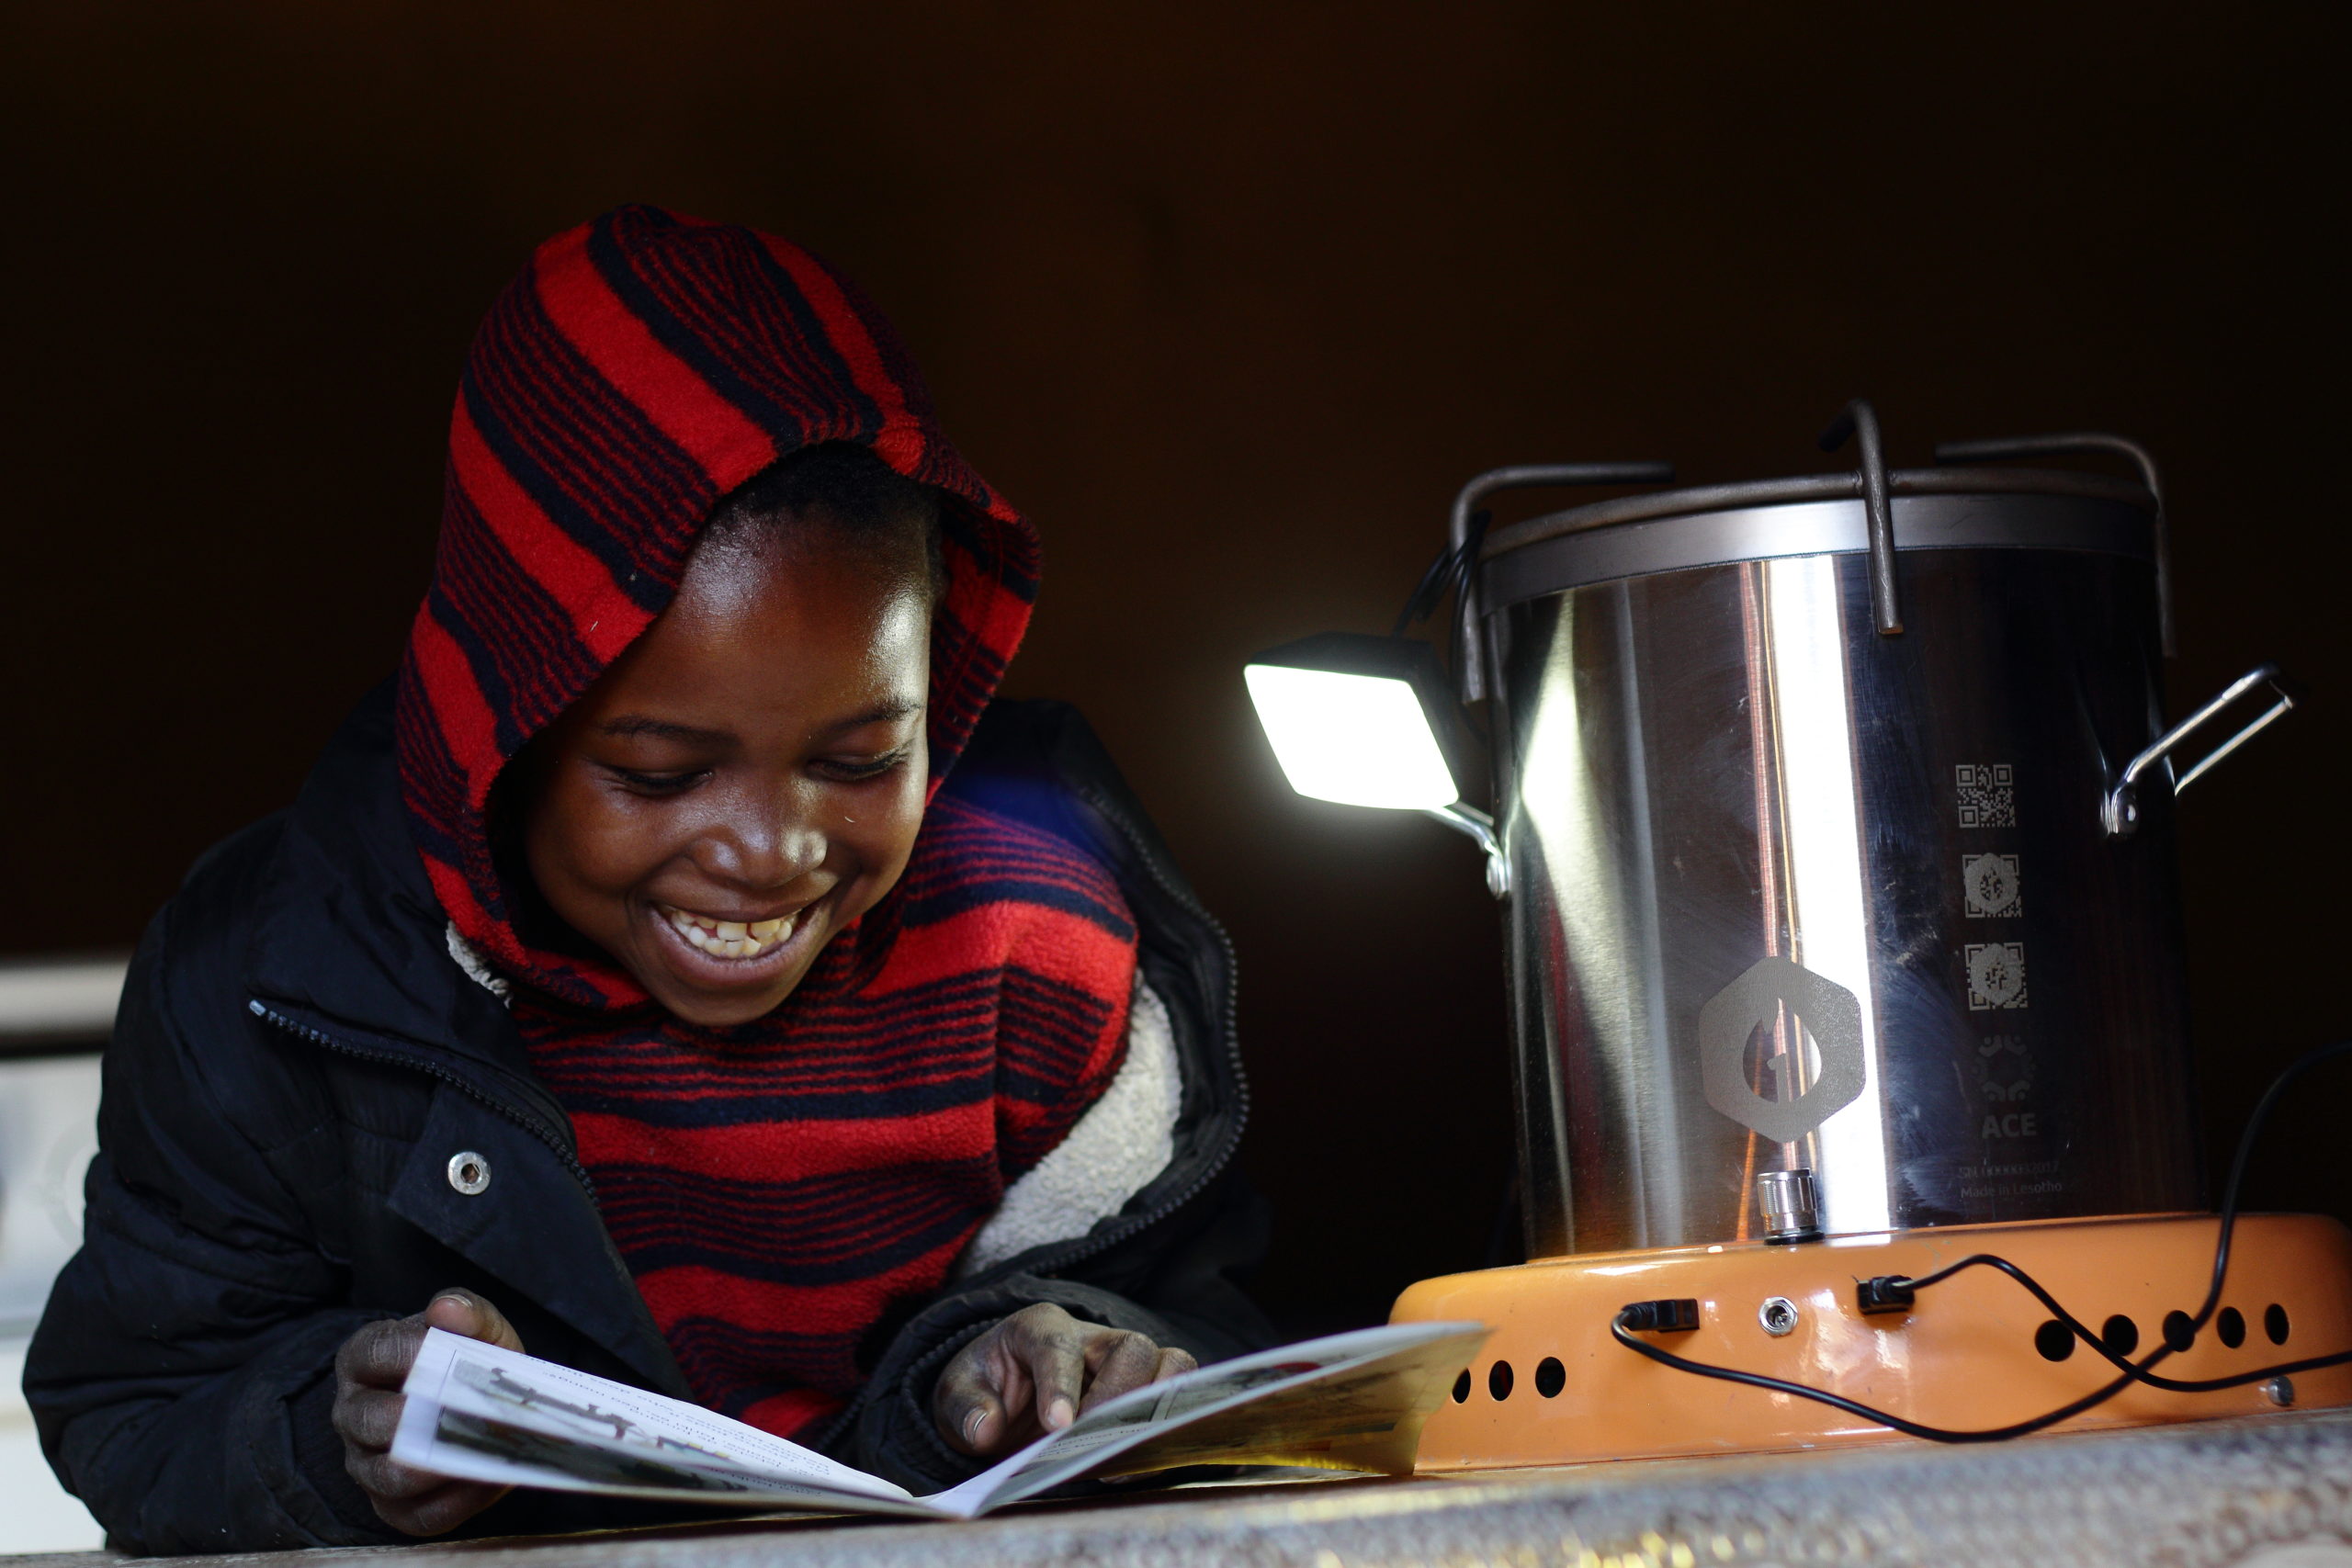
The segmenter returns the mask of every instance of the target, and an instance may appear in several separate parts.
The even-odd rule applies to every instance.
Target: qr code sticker
[[[1968,978],[1969,1006],[1973,1011],[2024,1008],[2028,1001],[2023,943],[1965,944],[1964,953]]]
[[[1987,853],[1962,857],[1962,871],[1966,916],[1973,919],[2017,918],[2022,915],[2018,856]]]
[[[2017,825],[2011,764],[1958,764],[1955,769],[1959,807],[1959,823],[1962,828],[2013,828]]]

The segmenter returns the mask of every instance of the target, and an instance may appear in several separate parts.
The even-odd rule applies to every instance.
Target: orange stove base
[[[2217,1220],[2182,1214],[1966,1226],[1838,1237],[1788,1247],[1758,1243],[1579,1256],[1423,1280],[1401,1294],[1391,1321],[1478,1319],[1496,1328],[1466,1380],[1425,1424],[1417,1468],[1432,1472],[1819,1447],[1894,1439],[1894,1431],[1810,1400],[1696,1376],[1646,1359],[1612,1340],[1608,1324],[1628,1302],[1693,1297],[1702,1303],[1696,1331],[1646,1337],[1682,1357],[1816,1386],[1923,1424],[1983,1429],[2026,1419],[2091,1392],[2114,1375],[2108,1362],[2078,1343],[2063,1361],[2046,1359],[2035,1340],[2050,1314],[2012,1280],[1980,1268],[1921,1293],[1909,1311],[1863,1316],[1856,1307],[1856,1284],[1877,1275],[1921,1276],[1974,1252],[1996,1252],[2026,1270],[2094,1330],[2126,1318],[2142,1354],[2158,1344],[2168,1314],[2193,1314],[2208,1288]],[[2241,1215],[2222,1308],[2190,1346],[2155,1369],[2176,1379],[2208,1379],[2352,1348],[2352,1232],[2329,1217]],[[2278,1403],[2258,1384],[2194,1395],[2132,1386],[2059,1429],[2143,1425],[2277,1410]],[[2301,1408],[2352,1404],[2352,1364],[2292,1375],[2293,1404]],[[1795,1325],[1783,1336],[1768,1333],[1761,1310],[1774,1297],[1794,1305]]]

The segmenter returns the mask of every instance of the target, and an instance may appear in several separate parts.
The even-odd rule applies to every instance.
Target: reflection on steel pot
[[[2170,804],[2203,730],[2210,761],[2285,711],[2284,700],[2219,747],[2210,739],[2237,699],[2276,687],[2267,666],[2169,735],[2161,718],[2160,510],[2151,469],[2139,483],[2042,468],[1881,470],[1865,405],[1864,472],[1638,496],[1535,519],[1493,535],[1464,606],[1465,677],[1492,692],[1498,829],[1511,871],[1509,909],[1524,1200],[1532,1257],[1759,1237],[1758,1174],[1807,1168],[1826,1232],[2196,1208],[2202,1196],[2186,1044]]]

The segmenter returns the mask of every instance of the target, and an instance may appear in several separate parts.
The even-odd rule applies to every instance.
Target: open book
[[[1409,1473],[1422,1425],[1489,1332],[1479,1323],[1410,1323],[1333,1336],[1214,1364],[1113,1399],[954,1489],[924,1497],[707,1409],[432,1329],[404,1384],[406,1404],[390,1454],[402,1463],[452,1477],[557,1489],[776,1509],[968,1518],[1080,1477],[1136,1474],[1193,1464],[1282,1465]]]

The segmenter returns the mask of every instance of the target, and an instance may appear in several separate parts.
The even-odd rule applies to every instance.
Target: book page
[[[1340,1335],[1220,1362],[1115,1398],[959,1486],[921,1500],[887,1482],[698,1406],[433,1329],[405,1382],[406,1405],[390,1454],[401,1462],[447,1476],[502,1483],[752,1507],[968,1517],[1086,1475],[1126,1475],[1195,1464],[1296,1465],[1408,1473],[1422,1424],[1489,1332],[1476,1323],[1404,1324]]]
[[[435,1329],[430,1331],[404,1386],[406,1404],[391,1451],[394,1460],[435,1473],[485,1482],[738,1506],[936,1515],[898,1486],[703,1408]]]
[[[958,1487],[922,1499],[941,1510],[968,1517],[1086,1475],[1124,1475],[1195,1464],[1297,1465],[1395,1473],[1410,1472],[1422,1425],[1490,1331],[1477,1323],[1422,1323],[1391,1325],[1321,1338],[1210,1365],[1114,1399]]]

